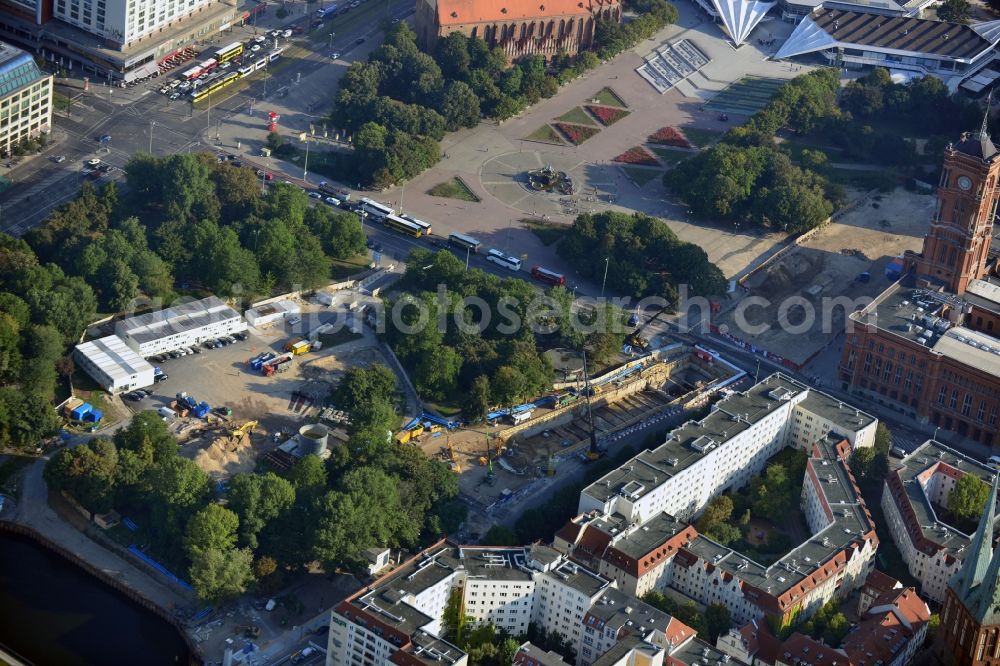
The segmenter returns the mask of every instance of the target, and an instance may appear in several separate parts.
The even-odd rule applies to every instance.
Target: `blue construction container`
[[[75,420],[83,420],[86,415],[93,410],[92,405],[88,403],[84,403],[74,408],[71,412],[71,418]]]
[[[97,423],[101,421],[103,417],[103,411],[96,409],[92,409],[92,410],[83,415],[83,420],[87,422]]]

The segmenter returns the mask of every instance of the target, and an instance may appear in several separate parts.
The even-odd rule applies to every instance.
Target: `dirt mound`
[[[754,291],[766,297],[775,296],[799,289],[802,284],[809,282],[806,278],[820,273],[823,268],[824,262],[819,255],[811,253],[795,252],[768,269],[760,284],[753,288]]]
[[[233,437],[227,433],[217,437],[209,444],[195,454],[194,461],[200,468],[214,478],[226,478],[240,472],[251,472],[254,467],[254,454],[249,435]]]

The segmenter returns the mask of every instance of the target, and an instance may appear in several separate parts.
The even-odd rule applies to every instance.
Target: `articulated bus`
[[[207,73],[211,72],[217,68],[219,63],[216,59],[211,58],[199,64],[201,68],[202,73]]]
[[[430,236],[432,233],[432,225],[408,215],[403,214],[399,216],[406,220],[415,224],[423,229],[423,234],[426,236]]]
[[[519,271],[522,263],[521,260],[515,257],[507,255],[497,249],[490,249],[487,254],[486,259],[491,262],[507,268],[512,271]]]
[[[534,266],[531,270],[531,275],[538,280],[555,286],[564,285],[565,283],[565,277],[562,275],[538,266]]]
[[[196,103],[207,97],[211,94],[231,84],[240,78],[239,72],[231,72],[190,93],[192,101]]]
[[[226,46],[216,50],[214,54],[215,59],[221,64],[229,61],[242,55],[244,51],[244,45],[240,42],[235,42]]]
[[[181,78],[185,80],[190,81],[198,77],[203,71],[202,67],[199,65],[188,70],[181,74]]]
[[[481,245],[481,242],[474,238],[460,233],[451,233],[448,238],[449,245],[456,246],[471,251],[471,253],[477,253]]]
[[[362,211],[380,221],[389,216],[395,215],[395,210],[390,207],[367,198],[361,198],[359,203]]]
[[[396,231],[418,238],[423,235],[423,231],[421,227],[409,221],[395,215],[389,214],[384,217],[382,221],[385,226]]]

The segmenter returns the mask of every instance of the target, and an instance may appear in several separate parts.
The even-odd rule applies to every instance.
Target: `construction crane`
[[[597,460],[602,454],[598,447],[592,412],[591,401],[591,392],[590,390],[586,351],[584,349],[583,356],[585,382],[584,393],[586,398],[587,414],[589,426],[590,446],[586,456],[589,461]]]

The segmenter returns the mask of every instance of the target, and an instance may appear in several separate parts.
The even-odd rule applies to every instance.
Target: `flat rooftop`
[[[116,334],[80,344],[75,347],[77,353],[82,355],[112,379],[117,381],[126,382],[134,375],[142,373],[152,373],[153,369],[151,365],[130,348]]]
[[[985,39],[971,27],[955,23],[897,16],[887,16],[882,13],[855,11],[819,7],[810,16],[814,23],[831,37],[839,42],[884,49],[936,55],[948,59],[970,61],[992,48],[993,44]]]
[[[672,616],[659,610],[640,600],[614,588],[608,588],[588,611],[584,619],[585,626],[594,628],[598,633],[610,628],[616,632],[623,629],[629,633],[644,637],[654,630],[667,633]]]
[[[165,309],[136,316],[117,322],[115,331],[120,335],[128,337],[140,343],[149,342],[216,323],[241,318],[238,312],[213,295],[202,300],[178,304]]]
[[[849,431],[856,431],[875,421],[874,417],[816,390],[781,373],[775,373],[742,392],[733,393],[717,403],[713,411],[700,421],[690,421],[670,432],[663,444],[654,449],[642,452],[621,466],[585,488],[583,493],[603,503],[620,494],[637,499],[699,461],[712,450],[723,445],[773,412],[775,408],[804,392],[810,394],[799,403],[801,408],[812,411]]]
[[[569,586],[586,596],[592,598],[610,585],[610,581],[596,574],[579,564],[568,560],[562,562],[556,567],[542,575],[561,580],[562,584]]]
[[[971,541],[971,536],[963,533],[938,518],[934,509],[917,477],[931,470],[938,471],[944,466],[979,476],[985,483],[991,483],[994,471],[984,464],[933,440],[928,440],[908,455],[894,467],[892,473],[898,474],[908,502],[916,518],[917,524],[924,538],[950,551],[958,559],[963,559],[963,552]],[[994,526],[995,534],[1000,526],[1000,516]],[[897,501],[901,500],[893,493]]]
[[[914,287],[910,279],[888,289],[866,308],[851,315],[854,320],[928,347],[937,353],[981,369],[1000,378],[1000,339],[957,325],[942,315],[946,309],[963,310],[966,306],[967,299],[950,294]],[[991,293],[994,286],[1000,287],[992,282],[985,282],[978,287],[981,293]]]
[[[970,302],[986,310],[996,313],[1000,313],[1000,279],[992,276],[987,276],[983,278],[971,281],[967,287],[964,297]]]
[[[614,542],[613,547],[624,554],[634,559],[639,560],[687,528],[689,526],[666,513],[660,513],[647,521],[627,535]],[[600,529],[600,525],[594,525]]]

